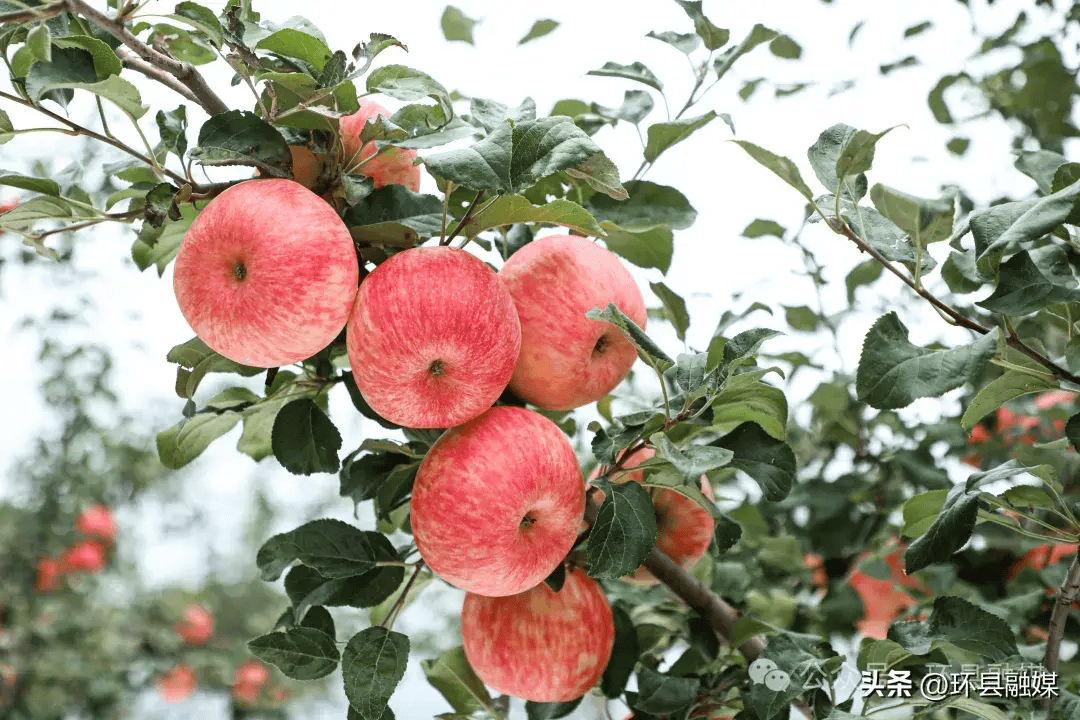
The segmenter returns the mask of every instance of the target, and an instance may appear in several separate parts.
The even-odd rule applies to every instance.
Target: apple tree
[[[54,237],[111,222],[137,226],[130,256],[140,270],[171,271],[177,303],[193,331],[162,359],[176,365],[177,422],[156,434],[162,466],[179,470],[238,425],[238,452],[298,474],[337,473],[343,503],[370,504],[374,521],[366,526],[323,517],[264,539],[255,561],[263,581],[283,583],[287,601],[246,648],[297,682],[340,675],[351,718],[392,719],[393,696],[409,663],[417,663],[446,700],[439,718],[507,717],[524,702],[528,718],[563,718],[590,697],[622,702],[635,718],[847,718],[895,705],[932,717],[1079,717],[1076,598],[1080,587],[1075,395],[1080,388],[1076,227],[1080,173],[1065,156],[1076,84],[1060,52],[1075,12],[1057,14],[1061,29],[1020,47],[1023,13],[1010,31],[983,41],[980,55],[1019,46],[1019,64],[982,77],[967,69],[944,76],[927,97],[936,121],[958,127],[948,151],[967,152],[953,90],[962,88],[1015,131],[1016,169],[1036,183],[1032,196],[979,204],[959,188],[921,198],[874,174],[875,154],[891,130],[832,124],[796,162],[751,134],[732,141],[761,167],[740,180],[748,187],[774,173],[793,191],[774,200],[806,208],[797,231],[761,217],[742,232],[750,243],[772,236],[800,253],[818,296],[801,306],[775,306],[766,296],[734,299],[705,346],[685,342],[692,304],[666,283],[677,234],[691,229],[697,214],[682,190],[644,178],[674,148],[719,119],[735,133],[734,96],[753,96],[761,80],[733,88],[731,68],[762,52],[795,61],[803,51],[791,30],[756,24],[742,35],[723,28],[696,2],[677,0],[686,26],[648,35],[690,61],[689,92],[675,99],[644,61],[606,63],[588,73],[629,85],[618,107],[568,97],[544,114],[534,102],[462,96],[432,72],[408,66],[402,41],[377,31],[340,50],[305,18],[266,19],[247,0],[229,0],[220,12],[185,0],[163,19],[134,2],[0,2],[0,43],[12,88],[0,91],[0,143],[45,130],[85,136],[123,156],[108,172],[116,191],[95,199],[74,179],[8,172],[0,182],[28,193],[0,222],[40,255],[62,262]],[[462,589],[461,642],[438,656],[420,657],[394,622],[434,581]],[[372,434],[349,445],[329,414],[329,394],[346,394]],[[640,164],[632,174],[613,163],[607,137],[627,124],[641,137]],[[441,16],[446,39],[471,41],[473,21],[452,6]],[[785,339],[832,342],[840,363],[829,367]],[[627,265],[651,272],[651,309]],[[941,398],[929,419],[908,411],[926,398]],[[221,67],[233,81],[228,96],[209,79]],[[213,395],[203,388],[211,372],[231,380]],[[995,694],[989,680],[1011,672],[1015,684]],[[716,110],[705,97],[717,85],[730,93]],[[117,122],[129,123],[141,147],[115,133]],[[540,21],[524,40],[541,40],[553,21]],[[365,627],[344,637],[337,627],[358,617]],[[918,62],[913,56],[880,69],[883,76]],[[172,104],[148,108],[151,86]],[[971,676],[976,688],[931,682]],[[71,119],[83,105],[95,111],[89,124]],[[932,29],[929,22],[902,30],[912,39]],[[829,276],[845,267],[841,293]],[[843,343],[857,327],[862,347]]]

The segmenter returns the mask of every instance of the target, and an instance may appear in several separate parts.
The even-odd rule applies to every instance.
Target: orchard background
[[[344,387],[330,387],[324,408],[343,439],[324,471],[301,477],[283,470],[305,447],[271,447],[268,416],[245,444],[240,418],[214,423],[196,452],[177,452],[175,425],[230,387],[262,395],[265,374],[180,374],[166,354],[192,337],[172,295],[170,262],[195,208],[175,177],[156,174],[121,145],[202,186],[280,169],[283,158],[221,137],[265,130],[250,114],[233,114],[214,136],[207,110],[261,111],[253,93],[218,54],[310,71],[323,45],[364,70],[332,99],[344,103],[371,90],[392,111],[417,103],[456,116],[451,126],[400,121],[423,158],[482,141],[504,118],[567,116],[616,166],[627,200],[607,177],[559,174],[521,191],[528,200],[470,242],[469,250],[500,268],[507,250],[560,223],[601,229],[635,278],[650,309],[643,359],[610,398],[560,418],[586,472],[642,438],[658,444],[664,460],[643,481],[687,487],[704,471],[713,487],[718,532],[712,553],[692,570],[709,591],[700,620],[664,586],[644,590],[612,578],[601,581],[620,616],[613,666],[571,717],[666,717],[850,717],[1046,717],[1043,701],[953,696],[942,701],[860,699],[855,679],[874,662],[921,676],[933,664],[1044,663],[1061,673],[1052,717],[1080,718],[1077,681],[1077,464],[1074,390],[1080,389],[1077,317],[1075,69],[1079,14],[1064,2],[769,2],[736,11],[716,3],[550,3],[533,9],[501,2],[343,8],[337,3],[229,3],[250,47],[244,51],[222,3],[124,5],[137,38],[196,67],[206,84],[182,76],[207,108],[118,61],[114,5],[2,1],[0,40],[11,79],[0,88],[0,200],[23,203],[0,216],[7,408],[2,438],[0,712],[5,717],[377,717],[394,683],[374,684],[362,703],[331,652],[307,665],[248,640],[271,633],[296,598],[261,578],[254,554],[268,539],[322,517],[388,533],[407,507],[378,523],[372,501],[352,503],[348,456],[366,439],[406,439],[361,414]],[[483,692],[458,654],[461,592],[423,572],[392,627],[410,638],[409,661],[388,705],[396,716],[556,717],[561,710]],[[341,207],[353,227],[380,225],[381,238],[439,241],[444,185],[421,164],[421,197],[351,181]],[[343,651],[352,635],[387,618],[395,597],[310,613]],[[667,356],[666,403],[689,390],[707,397],[707,422],[666,426],[671,447],[653,438],[666,413],[656,368]],[[796,679],[779,691],[755,681],[746,666],[763,653]],[[445,226],[454,229],[481,188],[460,176]],[[652,541],[632,527],[623,542],[638,553]],[[396,455],[390,445],[367,445],[361,456]],[[409,144],[384,124],[374,140]],[[473,97],[499,102],[478,113]],[[687,596],[685,574],[669,589]],[[313,84],[341,81],[314,71]]]

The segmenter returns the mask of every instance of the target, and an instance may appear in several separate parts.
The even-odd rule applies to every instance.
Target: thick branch
[[[170,88],[194,104],[200,104],[199,100],[188,87],[181,83],[174,77],[128,52],[119,53],[124,67],[134,70]]]
[[[219,98],[209,86],[203,76],[189,63],[179,61],[156,50],[136,38],[123,24],[112,19],[95,9],[83,0],[66,0],[67,10],[84,17],[115,37],[136,53],[141,59],[173,76],[189,89],[199,104],[208,114],[213,115],[228,111],[229,107]]]
[[[932,305],[953,320],[956,325],[969,329],[984,335],[989,333],[990,329],[966,317],[922,287],[917,285],[911,278],[855,233],[847,223],[840,219],[827,217],[819,211],[831,228],[854,242],[860,250],[869,254],[885,268],[901,280]],[[1075,375],[1051,360],[1026,345],[1013,331],[1005,339],[1008,345],[1023,353],[1036,362],[1052,372],[1059,378],[1080,384],[1080,376]]]
[[[1074,601],[1080,591],[1080,549],[1073,559],[1066,577],[1056,596],[1049,624],[1047,645],[1043,663],[1045,668],[1051,672],[1056,672],[1058,668],[1060,647],[1063,639],[1066,623]]]

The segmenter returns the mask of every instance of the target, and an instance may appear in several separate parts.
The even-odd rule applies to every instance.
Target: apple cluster
[[[108,554],[108,547],[116,541],[117,529],[111,510],[102,503],[85,508],[75,519],[75,529],[84,539],[73,543],[58,557],[47,557],[40,560],[37,567],[37,577],[34,589],[39,592],[50,592],[59,588],[61,579],[65,576],[77,573],[97,573],[105,566]]]
[[[275,367],[308,359],[344,333],[351,371],[360,394],[377,414],[405,428],[447,428],[421,464],[411,493],[411,529],[422,560],[441,578],[467,592],[461,619],[465,652],[480,678],[499,691],[536,701],[566,701],[580,696],[596,683],[610,658],[614,636],[612,612],[600,585],[581,571],[570,567],[558,593],[543,583],[560,566],[576,542],[583,523],[585,485],[574,450],[564,432],[540,411],[497,403],[507,391],[541,411],[567,411],[599,400],[626,377],[638,352],[615,325],[586,317],[588,310],[613,304],[643,329],[647,320],[643,297],[631,275],[614,254],[585,237],[564,234],[537,238],[513,254],[498,272],[462,248],[418,247],[397,252],[364,275],[349,230],[332,205],[310,189],[323,172],[324,159],[303,148],[293,148],[294,179],[255,179],[232,186],[213,199],[196,218],[182,242],[175,263],[174,288],[179,307],[196,334],[212,349],[235,362],[254,367]],[[419,175],[413,152],[394,148],[380,152],[360,138],[365,126],[386,110],[362,99],[360,112],[340,120],[342,154],[338,164],[368,174],[377,186],[394,182],[418,191]],[[661,548],[688,566],[704,555],[713,534],[709,513],[671,490],[657,496]],[[644,584],[657,582],[643,569],[627,579]],[[648,458],[650,450],[625,461],[630,468]],[[694,532],[674,532],[675,526],[690,526]]]

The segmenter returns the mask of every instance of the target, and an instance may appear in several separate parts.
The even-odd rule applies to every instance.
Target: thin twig
[[[192,103],[199,104],[199,100],[188,87],[181,83],[173,76],[148,63],[127,51],[120,51],[118,54],[124,66],[162,84],[176,92]]]
[[[384,628],[391,629],[396,618],[403,607],[411,588],[420,574],[424,566],[423,559],[417,562],[412,575],[406,584],[401,594],[383,620],[379,625]]]
[[[66,7],[71,12],[82,16],[118,39],[145,61],[173,76],[189,89],[198,102],[208,114],[214,115],[228,111],[229,107],[211,89],[204,78],[192,64],[177,60],[155,49],[138,39],[123,24],[108,17],[91,6],[83,0],[66,0]]]
[[[78,134],[85,135],[94,139],[112,146],[140,160],[151,167],[155,167],[156,163],[150,158],[120,141],[84,127],[47,109],[4,91],[0,91],[0,97],[33,109],[69,127]],[[180,184],[188,182],[185,178],[166,168],[160,168],[163,173]]]
[[[57,16],[64,11],[66,7],[66,0],[60,0],[49,5],[4,13],[0,13],[0,24],[13,23],[21,23],[36,20],[46,19]]]
[[[1043,662],[1044,667],[1050,672],[1057,672],[1059,664],[1059,655],[1067,621],[1072,608],[1072,604],[1080,590],[1080,549],[1073,559],[1065,579],[1058,591],[1051,614],[1048,630],[1047,644]],[[1045,704],[1048,710],[1052,702],[1052,698],[1047,698]]]
[[[473,218],[473,214],[477,207],[479,202],[485,194],[483,190],[479,190],[465,214],[452,231],[440,244],[444,246],[450,244],[451,242]]]

